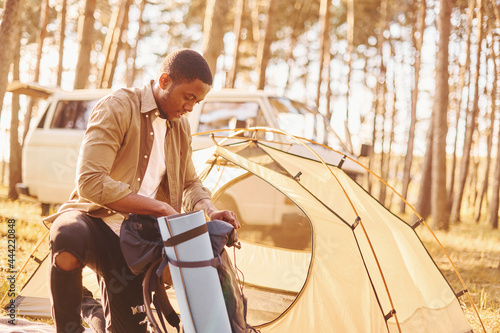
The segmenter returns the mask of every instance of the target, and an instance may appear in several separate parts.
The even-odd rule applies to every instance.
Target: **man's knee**
[[[55,257],[55,265],[60,269],[66,271],[71,271],[79,268],[83,266],[82,265],[78,259],[72,254],[71,253],[66,251],[62,251],[62,252],[57,253]]]
[[[59,216],[54,222],[50,230],[50,246],[53,264],[62,270],[67,271],[71,271],[84,266],[84,260],[87,250],[89,238],[91,233],[80,212],[74,211],[70,211]]]

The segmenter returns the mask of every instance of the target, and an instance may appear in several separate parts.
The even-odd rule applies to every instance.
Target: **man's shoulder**
[[[102,98],[94,109],[107,112],[111,110],[115,113],[122,113],[129,114],[131,111],[139,109],[141,104],[141,99],[142,89],[138,88],[120,88],[107,95]]]
[[[108,98],[110,100],[114,100],[129,101],[133,100],[134,101],[140,102],[140,99],[143,92],[143,88],[121,88],[116,90],[104,98]]]

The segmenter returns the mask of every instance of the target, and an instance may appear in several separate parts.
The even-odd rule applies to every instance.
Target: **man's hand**
[[[234,212],[226,210],[216,210],[212,212],[211,211],[211,215],[207,214],[209,216],[210,220],[221,220],[227,222],[232,225],[233,225],[235,229],[237,229],[241,227],[236,215]]]
[[[236,215],[234,212],[226,210],[218,210],[214,205],[212,201],[208,199],[203,199],[198,201],[194,207],[194,210],[204,210],[207,216],[212,220],[221,220],[233,225],[236,230],[241,227]]]

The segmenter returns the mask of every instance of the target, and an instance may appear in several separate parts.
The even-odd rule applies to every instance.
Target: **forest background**
[[[498,229],[500,168],[500,119],[498,83],[500,42],[500,0],[253,0],[84,0],[0,0],[0,65],[1,182],[8,186],[8,199],[17,200],[15,184],[22,181],[21,150],[31,121],[43,107],[43,101],[5,92],[10,81],[19,80],[67,90],[86,88],[115,88],[141,85],[154,78],[159,64],[166,54],[182,47],[194,48],[205,56],[215,76],[214,88],[262,89],[303,101],[317,108],[345,138],[352,154],[358,154],[364,144],[372,148],[369,156],[360,159],[396,189],[402,197],[389,193],[371,177],[364,180],[365,187],[381,202],[399,214],[408,214],[404,199],[414,204],[420,216],[429,220],[433,228],[444,232],[475,225],[487,232]],[[500,271],[499,259],[495,270]]]

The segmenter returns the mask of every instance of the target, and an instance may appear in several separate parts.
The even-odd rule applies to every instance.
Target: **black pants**
[[[146,318],[144,314],[133,315],[131,308],[138,305],[143,304],[142,287],[143,277],[134,275],[127,266],[120,249],[119,237],[101,220],[87,215],[78,211],[70,211],[59,216],[54,222],[50,231],[50,245],[51,267],[49,277],[49,284],[52,308],[52,315],[58,332],[82,332],[81,316],[87,317],[86,322],[96,331],[100,331],[102,320],[99,316],[99,309],[92,307],[85,298],[82,305],[82,268],[69,271],[65,271],[56,266],[54,260],[58,253],[66,251],[74,255],[82,265],[90,267],[97,275],[100,287],[106,325],[106,330],[116,333],[125,333],[146,332],[146,324],[138,324]]]

